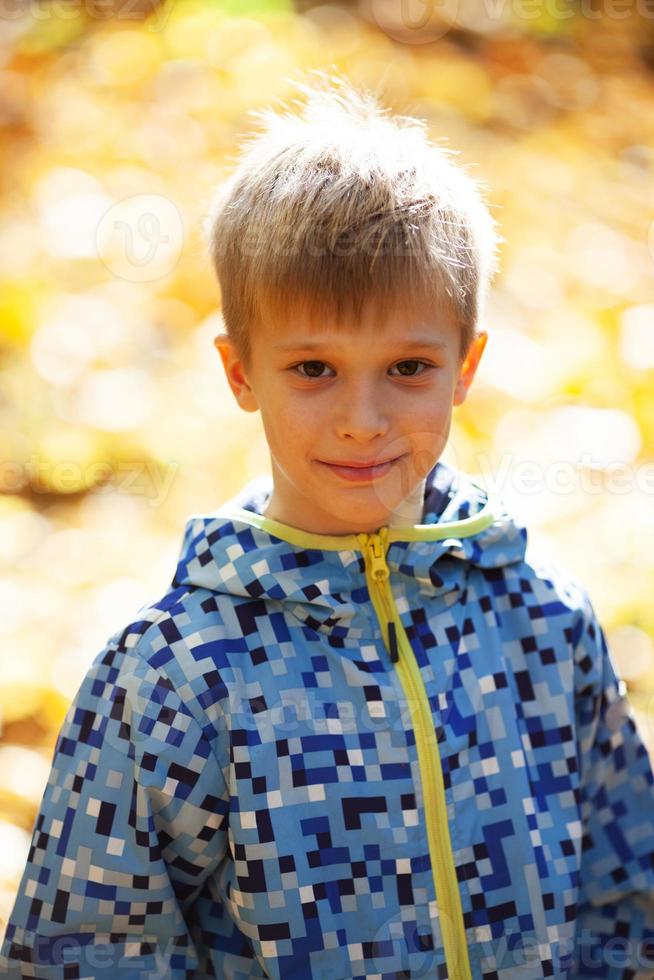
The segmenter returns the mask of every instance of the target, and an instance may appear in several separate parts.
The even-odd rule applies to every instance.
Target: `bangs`
[[[339,271],[339,262],[330,264],[331,276],[318,274],[315,281],[305,278],[300,285],[295,278],[280,276],[278,268],[273,284],[258,279],[247,292],[248,302],[240,302],[231,319],[232,327],[231,336],[245,365],[249,366],[253,339],[256,344],[257,327],[262,324],[281,334],[296,321],[309,330],[343,332],[352,331],[369,316],[376,320],[380,331],[395,315],[409,317],[414,313],[430,309],[435,317],[445,314],[457,320],[460,330],[459,359],[463,359],[475,332],[459,322],[456,303],[447,296],[446,285],[438,275],[427,281],[411,275],[400,275],[392,266],[388,275],[383,275],[384,263],[379,265],[379,273],[363,284],[356,279],[350,289],[348,278]],[[228,318],[230,296],[223,297],[223,317]]]

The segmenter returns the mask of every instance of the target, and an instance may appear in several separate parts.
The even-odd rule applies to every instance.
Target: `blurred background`
[[[238,410],[211,340],[221,330],[219,293],[199,229],[212,191],[228,172],[238,139],[253,125],[247,112],[290,96],[289,78],[314,68],[339,71],[376,90],[388,108],[427,119],[432,136],[460,152],[459,161],[487,186],[487,198],[506,241],[487,311],[488,344],[467,401],[456,410],[446,460],[469,471],[513,506],[542,550],[586,584],[651,753],[654,740],[654,7],[617,0],[370,0],[341,4],[252,0],[1,0],[0,76],[0,936],[4,933],[61,722],[87,668],[110,634],[166,590],[174,572],[184,522],[191,513],[214,509],[251,477],[271,470],[259,416]]]

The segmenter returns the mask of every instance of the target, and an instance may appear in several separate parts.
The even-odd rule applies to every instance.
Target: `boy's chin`
[[[398,508],[392,510],[374,498],[371,488],[366,488],[368,492],[367,499],[363,499],[357,503],[352,501],[338,508],[322,508],[326,526],[341,528],[331,533],[371,533],[379,529],[379,527],[400,521],[407,524],[415,523],[409,514],[403,522],[403,512]],[[358,490],[363,491],[364,487]]]

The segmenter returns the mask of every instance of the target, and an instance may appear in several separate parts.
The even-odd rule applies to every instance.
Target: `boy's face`
[[[368,307],[361,322],[347,330],[331,331],[327,323],[313,324],[290,312],[285,325],[260,324],[253,335],[251,365],[246,370],[225,333],[215,337],[229,384],[240,406],[247,411],[260,410],[271,457],[273,491],[264,516],[316,533],[343,534],[379,530],[417,489],[442,454],[449,435],[453,406],[463,403],[488,337],[484,330],[476,337],[464,363],[459,360],[460,328],[451,315],[428,308],[377,316]],[[361,463],[394,460],[374,470],[358,469],[352,474],[330,464]]]

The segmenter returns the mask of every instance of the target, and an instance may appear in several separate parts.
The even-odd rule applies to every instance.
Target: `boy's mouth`
[[[333,472],[347,480],[358,482],[363,482],[367,480],[379,478],[389,472],[392,467],[403,456],[399,456],[382,461],[374,462],[368,464],[363,464],[351,461],[344,463],[335,463],[319,460],[317,461],[327,467]]]

